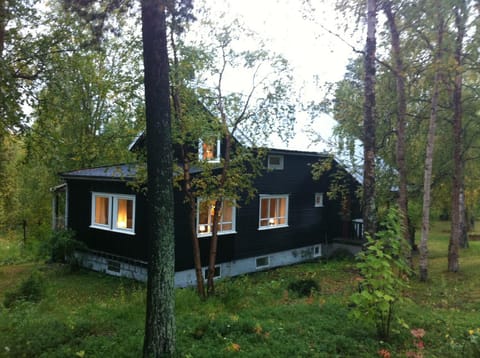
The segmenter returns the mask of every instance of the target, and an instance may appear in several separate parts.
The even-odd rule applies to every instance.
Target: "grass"
[[[475,347],[468,343],[476,334],[470,335],[469,330],[480,328],[480,278],[476,272],[480,264],[480,242],[472,242],[469,249],[461,251],[461,272],[454,274],[446,272],[446,255],[448,244],[448,226],[441,222],[435,225],[430,243],[430,281],[423,284],[413,279],[409,290],[404,294],[410,297],[411,303],[398,307],[397,314],[404,322],[395,323],[392,338],[388,343],[376,339],[374,327],[363,321],[354,320],[349,314],[349,295],[357,289],[357,274],[353,261],[321,261],[292,266],[217,282],[217,296],[203,303],[192,289],[178,289],[176,293],[177,347],[179,357],[225,357],[239,355],[246,357],[377,357],[380,349],[388,350],[392,357],[405,357],[408,352],[417,352],[410,328],[425,328],[425,348],[420,351],[424,357],[477,357]],[[73,272],[66,266],[25,262],[15,254],[19,261],[0,264],[0,299],[3,303],[4,292],[14,289],[34,269],[40,271],[46,282],[46,297],[38,303],[22,302],[9,309],[0,306],[0,357],[141,357],[145,310],[145,284],[86,271]],[[315,281],[320,289],[305,297],[287,289],[290,284],[300,280]],[[1,255],[9,252],[2,248]]]

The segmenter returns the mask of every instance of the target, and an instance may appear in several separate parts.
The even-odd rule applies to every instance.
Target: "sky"
[[[322,86],[329,82],[335,82],[342,79],[349,59],[355,55],[350,45],[360,46],[351,39],[341,40],[329,32],[339,33],[339,26],[333,6],[334,1],[311,0],[317,8],[315,12],[305,13],[300,0],[205,0],[214,8],[227,13],[223,20],[227,22],[237,17],[250,29],[258,33],[265,39],[269,49],[281,54],[288,60],[293,70],[297,89],[303,101],[321,101],[324,97],[325,93]],[[331,150],[330,139],[335,120],[324,114],[312,119],[304,112],[298,111],[295,128],[295,137],[287,144],[278,140],[273,140],[272,146],[297,150],[326,151]],[[320,135],[321,141],[315,140]]]

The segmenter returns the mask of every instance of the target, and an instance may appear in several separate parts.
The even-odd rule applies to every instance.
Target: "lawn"
[[[470,249],[461,251],[461,272],[456,274],[446,273],[446,255],[448,244],[448,227],[443,223],[436,223],[430,244],[430,280],[426,284],[411,280],[411,288],[405,293],[412,301],[397,309],[396,313],[402,320],[394,324],[391,340],[383,343],[376,338],[375,328],[366,322],[354,319],[350,316],[349,295],[358,289],[357,274],[354,261],[322,260],[217,282],[217,296],[205,302],[199,300],[193,289],[178,289],[176,293],[177,345],[178,357],[225,357],[237,355],[247,357],[379,357],[379,351],[383,349],[394,357],[420,356],[427,357],[476,357],[479,352],[471,341],[480,338],[480,281],[477,269],[480,265],[480,241],[471,242]],[[145,284],[81,270],[73,271],[67,266],[23,262],[16,264],[4,258],[13,253],[3,248],[12,241],[3,239],[0,243],[0,264],[0,301],[3,302],[5,292],[13,289],[34,270],[40,271],[46,282],[46,297],[37,303],[21,302],[10,308],[0,307],[0,357],[141,357],[144,324]],[[318,283],[320,291],[302,298],[287,288],[289,284],[300,279],[312,279]],[[422,328],[426,332],[423,338],[424,348],[419,349],[410,331],[414,328]]]

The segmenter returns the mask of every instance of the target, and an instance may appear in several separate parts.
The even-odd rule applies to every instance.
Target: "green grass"
[[[348,296],[357,289],[357,274],[352,261],[318,261],[221,281],[217,285],[217,296],[205,302],[200,300],[192,289],[180,289],[176,290],[177,348],[179,357],[225,357],[238,355],[246,357],[378,357],[379,349],[386,349],[395,357],[405,357],[407,352],[416,350],[410,328],[422,328],[426,330],[424,357],[475,357],[476,353],[467,342],[471,337],[468,330],[480,328],[480,277],[475,273],[480,264],[480,242],[472,242],[470,249],[461,251],[461,272],[456,274],[446,273],[446,255],[448,244],[448,227],[441,223],[434,226],[430,246],[430,280],[426,284],[411,280],[411,289],[405,292],[412,302],[398,308],[397,313],[404,323],[394,323],[391,342],[382,342],[376,339],[375,328],[362,321],[355,320],[349,315]],[[67,266],[24,263],[20,264],[4,264],[0,266],[0,299],[3,303],[4,291],[12,290],[35,269],[40,270],[46,281],[46,297],[38,303],[22,302],[9,309],[0,306],[0,357],[140,357],[142,348],[145,310],[145,286],[140,283],[86,271],[72,272]],[[321,289],[309,297],[301,297],[288,290],[289,283],[299,280],[315,280]]]

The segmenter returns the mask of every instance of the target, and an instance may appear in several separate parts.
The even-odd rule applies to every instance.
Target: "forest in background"
[[[49,233],[51,222],[51,187],[59,184],[57,173],[74,169],[137,160],[127,150],[128,145],[144,127],[143,76],[138,3],[127,3],[111,16],[80,16],[78,11],[68,11],[76,2],[49,2],[47,7],[34,1],[13,0],[1,2],[0,46],[2,74],[0,115],[2,123],[0,138],[0,227],[5,231],[18,229],[26,222],[28,238],[40,239]],[[466,230],[477,214],[479,195],[479,73],[479,1],[381,1],[377,2],[376,105],[376,195],[377,207],[381,208],[392,197],[391,188],[407,187],[408,215],[414,228],[421,229],[427,143],[433,114],[436,126],[431,167],[431,214],[446,219],[452,218],[452,194],[456,185],[463,199],[461,222]],[[335,130],[339,154],[352,160],[354,170],[362,167],[358,155],[363,137],[363,51],[357,48],[358,57],[351,59],[343,80],[333,84],[329,95],[308,107],[313,121],[321,111],[332,113],[338,124]],[[339,17],[358,20],[339,24],[337,35],[347,40],[349,34],[361,32],[365,21],[365,1],[337,1]],[[191,64],[183,73],[193,92],[200,95],[204,89],[196,79],[206,75],[209,58],[196,55],[194,46],[184,46],[178,53],[182,62]],[[306,2],[308,15],[305,21],[315,21],[315,11],[321,11],[321,3]],[[401,159],[398,150],[400,140],[405,146]],[[403,82],[403,92],[398,88]]]

